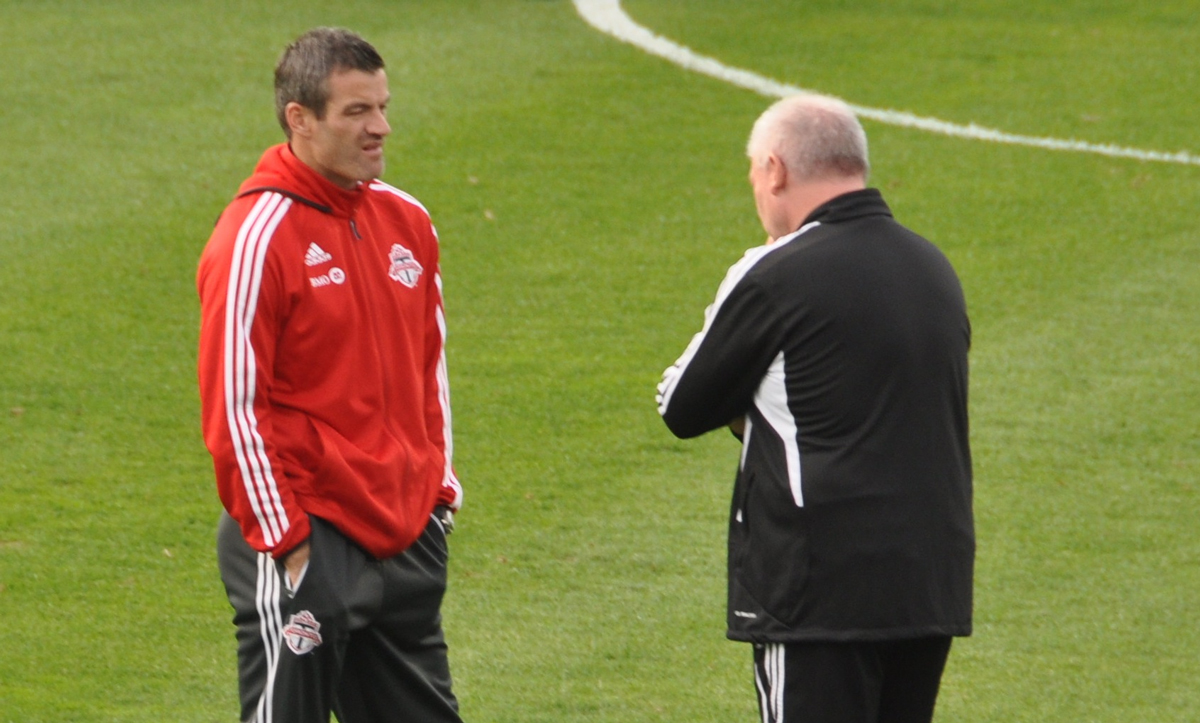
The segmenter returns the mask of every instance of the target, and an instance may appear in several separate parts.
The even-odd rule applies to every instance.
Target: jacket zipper
[[[375,314],[366,313],[366,320],[371,332],[372,347],[380,370],[383,374],[381,381],[382,390],[381,401],[383,415],[388,432],[397,436],[397,438],[403,436],[396,433],[390,421],[389,404],[391,397],[391,386],[383,354],[380,347],[381,332]],[[362,256],[367,252],[366,248],[353,245],[354,255],[358,268],[365,268],[369,265]],[[355,239],[364,240],[354,219],[352,217],[349,221],[349,226]],[[371,302],[370,298],[364,299],[369,307]]]

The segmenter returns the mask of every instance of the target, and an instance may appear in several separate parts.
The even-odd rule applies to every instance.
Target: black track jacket
[[[744,417],[743,450],[734,490],[729,533],[729,638],[754,642],[894,640],[937,635],[969,636],[971,629],[974,540],[967,405],[970,328],[961,286],[948,260],[934,245],[897,223],[877,189],[866,189],[839,196],[814,211],[798,232],[748,252],[730,270],[706,314],[704,327],[659,384],[659,412],[677,437],[694,437]]]

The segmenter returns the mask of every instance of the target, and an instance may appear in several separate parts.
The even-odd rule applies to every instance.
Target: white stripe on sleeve
[[[425,213],[427,217],[431,216],[425,206],[418,200],[410,194],[383,181],[375,180],[368,185],[371,190],[386,192],[396,196],[415,206]]]
[[[789,484],[796,507],[803,507],[804,503],[801,484],[800,452],[797,438],[798,430],[797,423],[788,405],[784,352],[780,351],[774,359],[755,394],[754,404],[768,423],[781,438],[784,448]]]
[[[447,327],[444,312],[442,292],[442,282],[440,274],[435,274],[435,282],[438,292],[438,303],[436,309],[436,317],[440,335],[440,345],[437,375],[438,398],[441,408],[443,424],[444,467],[443,485],[454,490],[455,496],[452,507],[457,510],[462,504],[463,490],[453,471],[452,463],[453,455],[453,441],[450,396],[446,351]]]
[[[772,244],[753,248],[747,251],[740,260],[730,268],[718,289],[714,302],[706,308],[704,325],[701,331],[694,336],[685,351],[673,365],[664,371],[662,380],[658,386],[657,402],[660,415],[665,415],[678,382],[697,353],[722,305],[737,285],[754,266],[768,254],[781,248],[798,236],[819,225],[819,222],[811,222],[792,234],[782,237]]]
[[[278,193],[267,193],[260,197],[242,224],[237,236],[229,275],[226,305],[224,359],[225,402],[229,429],[235,454],[250,503],[260,527],[266,545],[271,548],[280,541],[290,526],[258,427],[254,409],[256,386],[256,360],[251,337],[266,252],[274,232],[293,203]]]

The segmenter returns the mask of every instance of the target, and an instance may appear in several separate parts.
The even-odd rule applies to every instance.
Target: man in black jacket
[[[747,252],[728,272],[698,334],[659,384],[658,408],[671,432],[686,439],[729,424],[744,445],[734,490],[729,531],[728,637],[753,643],[759,703],[764,722],[878,723],[930,721],[952,637],[971,633],[974,540],[967,407],[969,324],[962,290],[952,266],[935,246],[895,221],[878,190],[866,188],[868,166],[865,134],[848,105],[826,96],[802,95],[780,101],[760,116],[749,138],[750,180],[768,243]]]

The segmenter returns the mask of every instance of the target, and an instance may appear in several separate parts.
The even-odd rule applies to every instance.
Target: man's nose
[[[376,111],[373,115],[367,128],[368,132],[374,135],[385,136],[391,133],[391,129],[386,117],[382,111]]]

